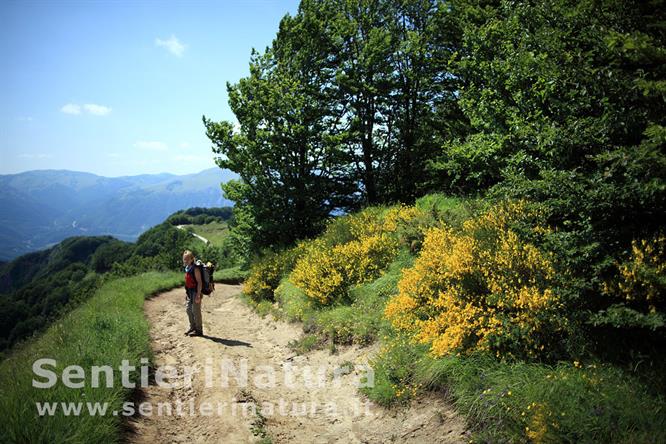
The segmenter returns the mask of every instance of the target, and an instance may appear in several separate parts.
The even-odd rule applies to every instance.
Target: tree
[[[461,81],[460,104],[473,129],[468,136],[446,142],[431,169],[439,176],[442,189],[467,195],[490,190],[492,196],[523,198],[540,204],[557,230],[549,237],[550,247],[556,251],[561,268],[569,273],[566,284],[579,314],[606,309],[618,300],[602,295],[604,286],[617,272],[616,261],[626,261],[633,242],[652,238],[661,230],[666,212],[666,38],[663,1],[646,2],[609,0],[520,2],[498,1],[453,1],[451,10],[463,28],[462,45],[453,65],[455,74]]]
[[[332,75],[327,75],[328,88],[324,91],[335,104],[336,118],[333,122],[350,156],[365,203],[372,204],[396,201],[409,201],[429,190],[423,174],[426,165],[443,141],[463,132],[465,119],[459,111],[456,98],[457,80],[450,73],[448,63],[458,44],[456,26],[449,18],[447,3],[437,0],[351,0],[302,1],[298,19],[309,21],[323,19],[325,24],[315,30],[325,34],[328,45],[323,46],[320,58],[332,62]]]
[[[339,136],[329,130],[332,113],[320,94],[326,83],[321,74],[321,59],[316,56],[317,42],[303,41],[301,28],[314,25],[286,16],[281,22],[280,31],[273,45],[262,55],[253,52],[249,76],[228,87],[230,105],[240,123],[240,131],[235,131],[230,121],[216,123],[204,118],[207,134],[214,144],[214,152],[221,156],[216,160],[220,167],[233,170],[241,176],[241,180],[224,186],[225,194],[236,202],[235,219],[251,220],[247,235],[254,247],[283,247],[297,239],[316,235],[323,227],[324,222],[333,212],[346,210],[352,201],[353,184],[346,169],[346,154],[340,149]]]

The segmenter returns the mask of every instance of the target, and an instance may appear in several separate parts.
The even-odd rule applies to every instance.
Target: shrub
[[[270,254],[253,264],[249,275],[243,286],[243,292],[256,301],[264,299],[272,299],[274,290],[279,284],[283,272],[278,254]]]
[[[628,260],[617,264],[618,278],[613,282],[607,283],[604,287],[604,294],[618,298],[623,303],[641,313],[652,313],[663,312],[666,307],[666,261],[666,237],[663,233],[651,239],[636,240],[632,241],[632,252]]]
[[[631,369],[649,382],[651,386],[663,391],[666,387],[666,375],[663,371],[666,361],[663,351],[666,344],[666,274],[666,236],[659,234],[646,239],[634,240],[631,244],[631,251],[622,259],[613,264],[614,273],[601,286],[600,304],[591,310],[586,322],[591,340],[594,352],[608,360]]]
[[[397,243],[395,239],[385,234],[374,234],[365,237],[332,247],[327,247],[324,242],[316,241],[312,242],[303,257],[298,260],[291,276],[292,281],[298,286],[311,298],[322,304],[326,304],[346,297],[347,290],[350,286],[372,280],[394,259],[397,253]]]
[[[370,207],[359,212],[334,219],[330,223],[321,238],[328,246],[332,247],[340,245],[372,235],[381,233],[383,228],[381,224],[384,209],[380,207]]]
[[[534,216],[526,213],[526,205],[519,203],[498,204],[479,216],[464,222],[459,232],[447,227],[433,228],[426,233],[423,250],[412,268],[406,269],[398,286],[400,293],[387,304],[385,314],[396,328],[410,333],[417,342],[429,344],[432,355],[439,356],[454,352],[478,350],[492,351],[498,355],[535,357],[555,353],[551,341],[567,330],[567,321],[562,315],[563,306],[554,287],[555,272],[551,257],[520,238],[510,227],[522,218]],[[538,227],[535,232],[548,231]]]
[[[255,301],[266,300],[274,301],[274,291],[278,287],[283,276],[291,270],[299,256],[304,252],[304,244],[300,244],[291,249],[276,253],[272,252],[267,253],[263,257],[252,264],[249,274],[243,286],[243,292]]]
[[[298,260],[290,279],[311,298],[322,304],[348,299],[348,290],[353,286],[374,280],[396,258],[400,245],[410,246],[413,230],[420,231],[419,218],[424,214],[414,206],[399,205],[386,209],[375,207],[335,220],[331,223],[322,237],[310,243],[302,257]],[[406,229],[410,224],[412,228]]]

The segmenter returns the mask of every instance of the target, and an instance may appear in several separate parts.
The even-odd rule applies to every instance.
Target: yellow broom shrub
[[[386,234],[374,234],[342,244],[331,247],[326,246],[323,242],[314,242],[310,244],[307,252],[298,260],[294,269],[290,276],[291,281],[300,288],[310,297],[324,304],[343,296],[350,286],[375,279],[381,272],[395,257],[397,253],[397,241]]]
[[[399,293],[387,304],[385,315],[397,329],[410,332],[415,341],[430,344],[432,355],[439,356],[454,352],[477,350],[491,351],[498,354],[536,356],[544,350],[549,333],[566,327],[566,320],[558,314],[561,305],[552,287],[554,273],[551,258],[532,245],[521,240],[511,228],[511,224],[520,219],[526,210],[524,204],[520,202],[495,206],[485,213],[464,223],[461,230],[455,231],[447,227],[430,228],[426,233],[422,250],[413,267],[405,270],[398,286]]]
[[[306,248],[306,243],[301,243],[291,249],[280,252],[272,252],[267,254],[263,257],[252,264],[249,274],[243,285],[243,292],[250,297],[256,302],[264,300],[272,301],[274,298],[274,291],[279,285],[282,277],[291,270],[299,256],[302,255]]]
[[[375,279],[396,257],[400,241],[397,231],[420,215],[422,210],[410,206],[398,205],[385,210],[378,208],[371,208],[335,221],[328,232],[321,238],[310,243],[305,254],[298,260],[290,277],[291,281],[300,288],[311,298],[323,304],[327,304],[345,295],[349,287]],[[331,239],[346,239],[343,243],[331,243]]]
[[[617,265],[618,276],[615,281],[604,285],[603,292],[608,295],[617,296],[627,304],[645,312],[653,313],[664,310],[666,306],[666,235],[661,233],[653,238],[632,241],[632,250],[629,259]]]

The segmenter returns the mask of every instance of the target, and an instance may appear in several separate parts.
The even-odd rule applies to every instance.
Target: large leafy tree
[[[242,179],[223,186],[227,196],[236,202],[236,222],[242,226],[242,234],[252,247],[278,247],[290,244],[295,239],[311,236],[317,233],[330,213],[345,209],[348,204],[350,192],[348,176],[344,170],[344,154],[339,149],[335,135],[328,131],[329,108],[320,99],[320,91],[323,86],[317,59],[308,56],[308,52],[302,48],[303,42],[299,34],[298,23],[289,17],[284,17],[276,42],[263,54],[254,53],[250,66],[250,76],[228,87],[230,105],[240,124],[240,130],[235,130],[231,122],[214,122],[204,117],[207,134],[214,144],[214,152],[220,155],[217,162],[220,167],[236,171]]]
[[[388,101],[391,84],[391,67],[389,60],[392,50],[392,37],[389,30],[385,25],[390,18],[390,12],[385,2],[372,0],[350,0],[341,2],[328,2],[328,6],[338,10],[328,28],[330,39],[336,43],[332,56],[336,59],[335,81],[332,90],[339,107],[345,111],[340,123],[345,137],[344,141],[353,159],[367,203],[378,203],[381,199],[381,192],[379,188],[380,176],[387,160],[385,145],[390,141],[391,121]]]
[[[330,0],[326,1],[302,1],[299,18],[322,17],[327,21],[316,31],[324,34],[329,44],[320,55],[332,61],[329,94],[340,114],[335,123],[342,142],[350,155],[364,201],[370,204],[393,201],[408,201],[427,191],[428,182],[424,176],[425,166],[442,142],[464,131],[466,118],[459,111],[456,94],[458,79],[450,73],[449,62],[457,47],[460,34],[445,2],[437,0]]]
[[[453,74],[450,64],[460,46],[461,30],[456,16],[450,13],[448,2],[427,0],[405,0],[391,2],[391,20],[388,24],[389,31],[394,41],[390,58],[393,75],[389,98],[391,119],[393,123],[393,131],[389,145],[391,158],[382,188],[390,200],[409,201],[433,189],[425,174],[428,162],[436,156],[444,142],[453,138],[463,136],[468,130],[467,118],[462,114],[457,98],[457,93],[461,85],[460,78]]]
[[[664,209],[664,128],[666,112],[666,55],[663,2],[593,1],[486,2],[460,0],[452,2],[451,14],[458,16],[463,30],[463,44],[455,62],[455,73],[461,80],[460,103],[473,128],[468,137],[448,141],[432,166],[439,175],[442,187],[455,192],[471,193],[494,187],[501,192],[543,200],[552,198],[551,208],[556,209],[561,222],[583,215],[593,220],[599,233],[613,227],[627,234],[653,230]]]
[[[663,73],[663,27],[656,2],[593,1],[485,2],[460,0],[452,2],[452,14],[459,16],[463,27],[463,44],[457,58],[455,72],[461,78],[460,103],[474,128],[469,137],[446,144],[435,169],[441,172],[444,185],[453,190],[476,191],[517,176],[536,178],[546,169],[570,170],[583,167],[587,172],[595,168],[594,156],[619,147],[640,145],[649,126],[663,118],[664,101],[658,90]]]
[[[285,16],[272,46],[263,54],[253,53],[250,76],[228,87],[230,105],[241,125],[237,132],[229,121],[216,123],[204,118],[208,136],[214,143],[219,165],[239,173],[242,182],[225,186],[226,195],[236,202],[236,224],[233,234],[260,247],[285,245],[318,232],[324,220],[333,212],[354,208],[361,204],[411,200],[426,191],[425,165],[442,142],[465,127],[457,103],[456,91],[458,80],[447,71],[459,34],[448,20],[446,3],[436,0],[303,0],[295,17]]]

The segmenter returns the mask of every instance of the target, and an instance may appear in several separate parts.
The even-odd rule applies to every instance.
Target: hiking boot
[[[201,331],[193,331],[193,332],[189,334],[189,336],[194,337],[199,337],[203,336],[203,332]]]
[[[186,336],[191,334],[191,333],[195,332],[195,329],[191,328],[183,334],[185,335],[186,335]]]

